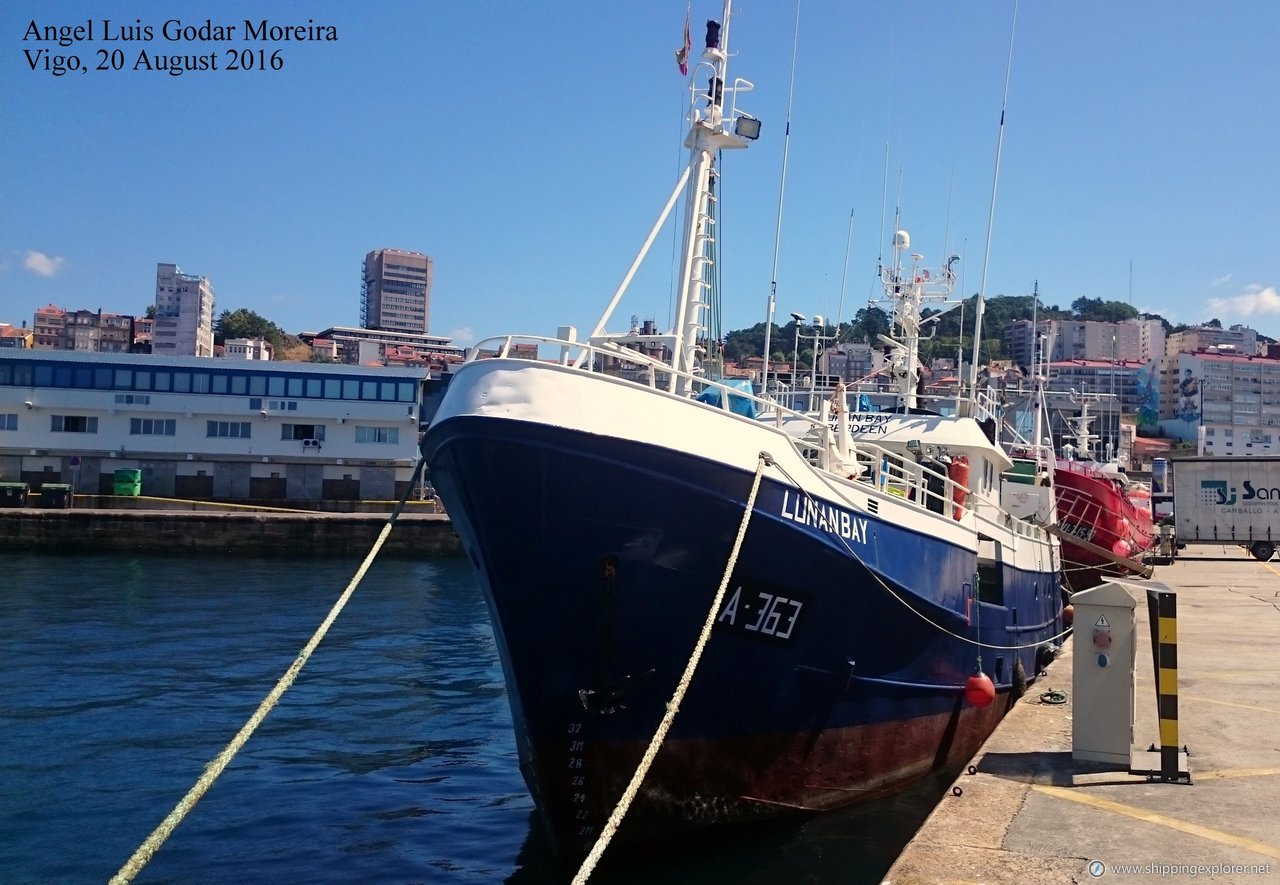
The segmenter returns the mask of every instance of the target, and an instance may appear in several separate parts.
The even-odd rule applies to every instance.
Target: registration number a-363
[[[781,640],[790,640],[804,607],[804,601],[760,590],[751,590],[738,585],[733,590],[721,609],[716,621],[717,627],[728,628],[736,632]]]

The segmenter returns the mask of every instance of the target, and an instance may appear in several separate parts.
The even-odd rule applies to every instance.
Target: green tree
[[[749,357],[763,355],[763,351],[765,332],[765,323],[759,323],[748,329],[728,332],[725,337],[725,358],[729,360],[739,362]],[[771,334],[772,338],[771,344],[777,345],[780,332],[778,327],[775,323]]]
[[[1102,299],[1082,297],[1072,303],[1072,309],[1078,319],[1088,321],[1111,322],[1119,322],[1129,319],[1138,318],[1139,312],[1128,303],[1117,301],[1103,301]]]
[[[853,321],[850,325],[850,333],[847,339],[842,335],[842,340],[862,341],[871,344],[878,343],[878,335],[890,333],[890,317],[882,308],[871,305],[857,311]]]
[[[245,307],[232,311],[224,310],[214,324],[215,343],[224,343],[227,339],[250,338],[260,337],[268,341],[278,350],[285,344],[286,333],[274,323]]]

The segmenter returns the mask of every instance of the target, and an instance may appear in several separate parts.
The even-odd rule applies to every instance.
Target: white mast
[[[890,370],[901,405],[908,411],[920,406],[918,388],[921,376],[919,353],[922,326],[933,321],[934,317],[921,321],[923,308],[928,305],[949,309],[957,304],[951,300],[955,282],[954,263],[959,260],[957,256],[951,257],[942,268],[930,270],[922,266],[923,256],[914,252],[909,254],[911,265],[904,269],[903,256],[910,248],[910,237],[906,230],[897,230],[893,239],[893,258],[891,267],[881,269],[881,278],[885,293],[892,305],[892,322],[901,330],[899,338],[880,336],[889,349]]]
[[[1012,56],[1016,26],[1017,5],[1015,1],[1011,30],[1005,82],[1000,116],[993,182],[981,282],[976,301],[975,332],[971,370],[972,386],[976,389],[978,366],[980,356],[981,334],[987,277],[989,264],[1004,131],[1004,126],[1012,64]]]
[[[667,388],[689,395],[692,386],[683,374],[699,371],[699,340],[706,326],[707,292],[711,286],[714,236],[711,206],[714,201],[715,156],[722,149],[742,149],[759,136],[760,121],[736,109],[736,94],[753,90],[753,84],[741,78],[726,86],[728,22],[732,0],[724,0],[724,27],[713,21],[707,22],[706,48],[690,79],[706,75],[706,91],[692,87],[691,127],[684,145],[690,149],[690,160],[670,198],[590,336],[592,343],[661,345],[670,351],[672,365],[677,371],[671,375]],[[679,289],[673,328],[666,335],[607,334],[605,327],[670,214],[683,188],[685,192],[685,212]],[[734,96],[729,113],[725,113],[725,95]],[[587,357],[584,349],[578,363]]]
[[[791,84],[789,92],[786,126],[784,135],[781,174],[780,178],[771,281],[765,327],[761,384],[762,391],[768,396],[768,388],[771,353],[771,335],[776,305],[777,282],[784,195],[789,153],[790,125],[794,92],[796,61],[798,53],[798,33],[800,4],[797,0],[796,9],[796,20],[793,36],[793,47],[791,71]]]
[[[698,340],[705,327],[706,293],[710,286],[710,269],[714,260],[711,247],[714,242],[713,222],[710,207],[715,198],[712,188],[718,174],[714,167],[716,153],[721,150],[747,148],[748,139],[758,136],[758,122],[744,115],[739,117],[734,106],[726,116],[724,104],[726,90],[732,95],[753,88],[749,82],[740,80],[727,89],[728,26],[732,0],[725,0],[723,20],[725,26],[713,21],[707,23],[706,47],[696,71],[706,72],[708,79],[706,92],[697,94],[707,104],[692,111],[692,124],[684,145],[690,149],[689,168],[691,172],[687,194],[680,285],[672,334],[673,387],[677,392],[688,393],[689,383],[683,373],[694,373],[698,368]],[[729,124],[735,124],[737,131],[730,131]],[[744,131],[743,120],[751,121]]]

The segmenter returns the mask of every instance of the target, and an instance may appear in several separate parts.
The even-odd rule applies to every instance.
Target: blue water
[[[519,772],[501,669],[475,576],[466,560],[419,561],[384,559],[377,561],[295,683],[203,799],[135,879],[148,883],[343,882],[565,882],[575,870],[560,867],[545,842]],[[0,879],[9,884],[104,882],[127,860],[247,720],[314,631],[355,572],[356,561],[108,556],[65,557],[0,553]],[[592,882],[877,882],[944,789],[942,779],[875,806],[605,860]]]

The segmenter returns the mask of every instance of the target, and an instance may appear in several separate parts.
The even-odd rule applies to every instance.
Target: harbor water
[[[545,840],[519,771],[500,663],[478,583],[467,560],[379,559],[292,686],[207,794],[138,875],[137,882],[565,882],[575,871],[560,865]],[[248,719],[327,614],[360,563],[343,559],[238,559],[207,557],[53,556],[0,552],[0,869],[7,884],[106,882],[149,835]],[[877,882],[945,790],[946,777],[886,800],[757,830],[702,837],[656,851],[608,854],[592,882]]]

